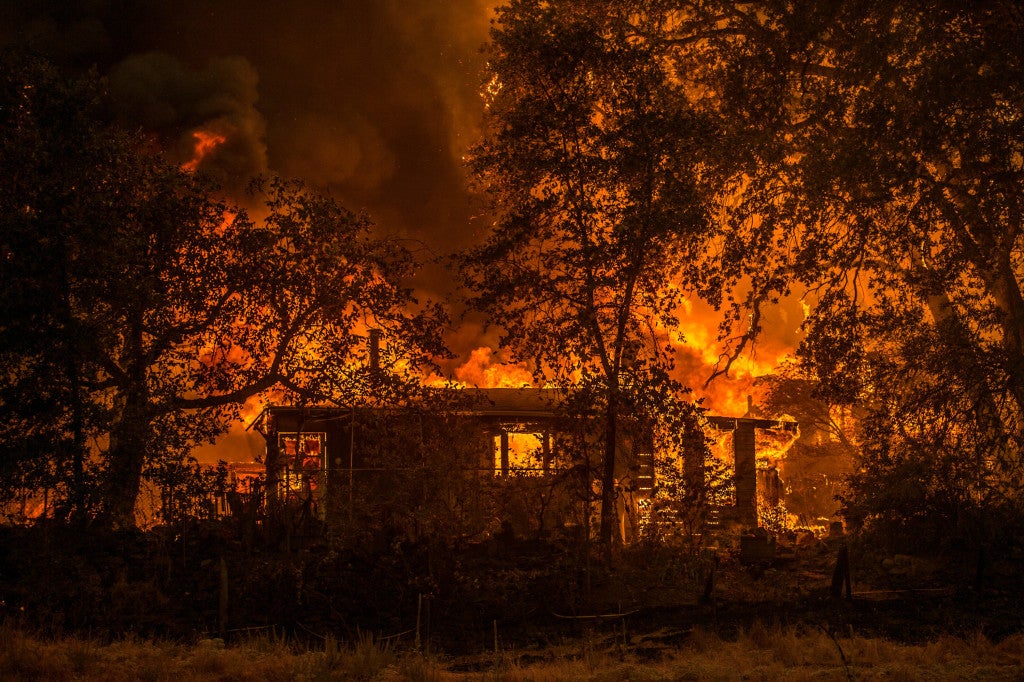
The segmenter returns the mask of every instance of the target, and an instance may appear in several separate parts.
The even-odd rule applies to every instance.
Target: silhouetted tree
[[[48,470],[57,492],[79,511],[92,510],[113,527],[131,527],[143,472],[165,460],[182,460],[193,446],[224,431],[245,399],[273,388],[319,400],[346,404],[370,393],[370,372],[366,367],[365,328],[372,325],[391,332],[389,350],[410,373],[432,353],[442,352],[437,332],[442,313],[433,305],[417,311],[410,290],[400,285],[416,267],[411,254],[393,242],[371,237],[369,222],[339,207],[334,201],[293,182],[274,181],[257,187],[265,195],[267,218],[254,223],[244,211],[215,199],[213,189],[200,177],[169,164],[145,148],[145,138],[106,122],[103,90],[95,79],[68,80],[41,63],[14,60],[4,63],[0,99],[0,164],[6,179],[0,191],[2,273],[0,277],[0,364],[0,408],[10,418],[3,428],[3,448],[18,455],[6,473],[15,476]],[[380,399],[394,383],[374,375],[374,396]],[[87,500],[86,477],[99,477],[94,497]]]
[[[898,485],[918,487],[916,493],[886,502],[876,496],[876,511],[889,515],[926,513],[929,489],[945,498],[953,526],[957,505],[1020,505],[1024,473],[1021,445],[1024,410],[1024,298],[1021,293],[1021,248],[1024,177],[1024,24],[1019,6],[1012,2],[957,4],[933,2],[672,2],[679,20],[665,38],[676,47],[679,70],[694,81],[687,91],[697,108],[718,116],[731,152],[719,158],[722,176],[733,178],[725,252],[746,254],[723,267],[723,286],[749,280],[749,297],[733,310],[736,321],[757,320],[760,304],[801,288],[811,309],[800,354],[817,373],[824,396],[835,402],[865,403],[866,475],[856,478],[861,495]],[[759,325],[745,325],[739,346],[753,338]]]
[[[499,9],[488,59],[490,80],[484,88],[488,125],[485,141],[474,152],[472,163],[478,182],[490,193],[497,219],[483,244],[466,255],[462,268],[475,305],[505,330],[501,343],[515,358],[531,362],[546,381],[585,388],[604,426],[600,467],[601,510],[600,539],[609,548],[617,520],[615,499],[616,453],[621,417],[635,399],[627,394],[649,389],[652,378],[664,379],[672,358],[664,346],[665,335],[675,328],[683,281],[692,283],[702,277],[695,265],[716,233],[701,182],[701,145],[709,129],[683,98],[661,39],[671,20],[654,2],[606,3],[515,1]]]

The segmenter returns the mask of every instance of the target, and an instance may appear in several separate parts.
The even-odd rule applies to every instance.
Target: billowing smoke
[[[470,244],[471,205],[462,159],[478,134],[481,106],[477,90],[493,0],[308,0],[284,3],[252,3],[247,0],[212,0],[198,4],[156,0],[134,4],[120,0],[41,0],[29,3],[4,3],[0,10],[0,44],[25,43],[62,64],[82,69],[94,66],[106,76],[125,116],[158,134],[176,159],[187,160],[195,148],[194,131],[204,130],[227,138],[199,166],[231,190],[244,186],[247,174],[265,170],[302,179],[332,192],[352,210],[369,213],[384,232],[422,241],[439,254]],[[437,269],[420,285],[436,294],[452,286],[443,270]]]
[[[171,159],[179,163],[195,162],[191,167],[212,177],[229,193],[239,194],[252,176],[267,172],[267,162],[264,119],[256,107],[258,76],[252,65],[244,57],[213,58],[204,68],[190,69],[175,57],[161,51],[131,56],[114,66],[109,75],[110,91],[115,107],[126,122],[158,134]],[[196,157],[197,147],[204,136],[214,141],[200,159]]]

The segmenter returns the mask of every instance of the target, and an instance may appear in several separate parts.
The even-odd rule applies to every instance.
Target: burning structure
[[[266,441],[267,507],[296,517],[323,522],[331,532],[350,533],[362,526],[392,529],[413,537],[428,526],[447,523],[457,542],[508,531],[522,537],[542,536],[554,531],[588,534],[597,506],[597,438],[586,418],[565,416],[557,389],[492,388],[437,391],[437,404],[431,409],[274,406],[267,409],[255,425]],[[664,466],[691,482],[704,483],[704,456],[668,462],[656,452],[650,435],[626,427],[618,445],[616,492],[621,540],[628,543],[641,536]],[[795,438],[797,422],[753,417],[705,416],[708,433],[731,434],[731,499],[717,505],[715,517],[749,528],[758,526],[758,486],[777,501],[781,494],[778,479],[757,470],[757,433],[767,430]]]

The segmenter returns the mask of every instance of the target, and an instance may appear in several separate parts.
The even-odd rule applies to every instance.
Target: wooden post
[[[501,475],[506,478],[509,474],[510,463],[509,460],[509,436],[507,431],[502,430],[500,434],[500,455]]]
[[[836,600],[841,599],[845,586],[846,600],[852,599],[852,593],[848,547],[844,544],[839,551],[835,568],[833,573],[830,593],[832,598]]]
[[[228,617],[228,594],[229,580],[227,564],[225,559],[222,555],[219,560],[219,574],[220,582],[219,605],[219,617],[218,621],[220,638],[224,639]]]
[[[984,545],[978,547],[976,559],[975,574],[975,582],[974,586],[976,593],[980,595],[984,587],[984,579],[986,564],[986,555]]]
[[[551,441],[551,435],[549,431],[544,431],[542,434],[542,470],[545,475],[550,473],[550,468],[552,456]]]
[[[280,504],[280,479],[281,457],[279,439],[277,428],[277,420],[273,412],[268,412],[266,420],[267,433],[265,437],[266,443],[265,466],[266,475],[265,488],[267,516],[275,522],[279,522]]]
[[[736,506],[739,522],[747,527],[754,527],[758,525],[757,511],[756,478],[755,426],[752,421],[740,419],[737,423],[733,436],[734,440],[735,472]]]
[[[718,563],[718,557],[716,553],[706,578],[704,589],[701,600],[701,603],[709,603],[713,600],[715,585],[716,570]]]
[[[421,623],[422,611],[423,597],[422,593],[419,592],[417,602],[417,611],[415,633],[414,647],[416,651],[420,651],[421,647]]]
[[[353,407],[350,414],[349,464],[348,471],[348,519],[350,530],[353,525],[354,503],[354,450],[355,408]]]
[[[425,599],[424,608],[424,635],[423,633],[424,650],[429,653],[430,649],[431,635],[431,600],[429,596]]]

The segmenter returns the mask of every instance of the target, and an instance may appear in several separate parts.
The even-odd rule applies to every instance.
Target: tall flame
[[[791,354],[791,348],[785,343],[759,344],[746,350],[729,365],[728,371],[708,380],[718,370],[724,370],[723,344],[719,337],[717,313],[706,306],[699,306],[687,297],[682,299],[678,326],[670,329],[656,324],[654,331],[660,346],[670,346],[675,356],[676,366],[675,377],[691,389],[693,399],[703,399],[703,406],[715,414],[743,417],[749,410],[748,398],[752,396],[756,404],[763,390],[758,380],[775,372],[777,367]]]
[[[523,364],[506,364],[495,362],[494,352],[490,347],[482,346],[472,351],[469,359],[455,370],[455,379],[464,386],[474,386],[482,388],[517,388],[533,385],[533,377]]]

